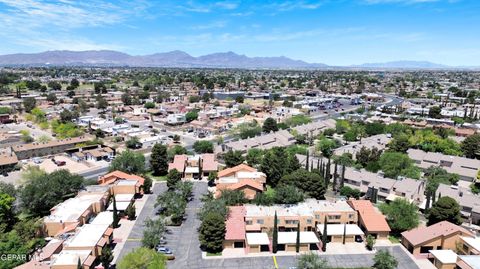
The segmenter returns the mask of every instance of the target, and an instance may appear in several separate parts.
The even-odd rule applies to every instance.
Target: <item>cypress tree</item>
[[[307,149],[306,161],[305,166],[305,168],[308,172],[309,168],[309,161],[310,163],[309,158],[309,149]]]
[[[338,167],[337,163],[335,163],[334,171],[333,182],[332,190],[335,191],[336,189],[337,180],[338,174],[338,170],[337,166]]]
[[[439,192],[438,199],[439,201],[440,199],[442,196],[441,197],[441,192]]]
[[[330,181],[331,173],[330,174],[331,166],[331,162],[329,157],[328,160],[326,170],[326,177],[328,182]]]
[[[322,235],[322,251],[324,252],[326,251],[327,237],[327,216],[325,216],[324,225],[324,229]]]
[[[300,220],[297,224],[297,228],[296,243],[296,252],[298,253],[300,250]]]
[[[312,160],[310,167],[310,171],[313,171],[314,170],[313,166],[313,162]]]
[[[435,190],[432,194],[432,206],[436,201],[436,192]]]
[[[120,219],[119,218],[118,211],[116,205],[116,200],[114,194],[113,197],[113,222],[112,224],[113,228],[117,228],[119,227],[118,224]]]
[[[429,210],[428,209],[430,206],[431,195],[430,191],[427,191],[426,200],[425,210]]]
[[[275,210],[274,221],[274,223],[272,239],[272,251],[273,253],[277,253],[278,247],[278,238],[277,221],[277,214]]]
[[[320,158],[317,158],[317,168],[315,169],[319,170],[320,168]]]
[[[346,242],[346,223],[344,224],[343,239],[343,244],[347,243]]]
[[[345,175],[345,165],[342,165],[342,170],[340,182],[340,187],[341,189],[344,185]]]
[[[78,258],[77,267],[77,269],[83,269],[82,266],[80,258]]]

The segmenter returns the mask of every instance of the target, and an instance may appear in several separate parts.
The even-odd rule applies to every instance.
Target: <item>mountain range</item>
[[[35,66],[44,66],[48,65],[57,66],[120,66],[143,67],[167,67],[190,68],[221,68],[274,69],[339,69],[343,68],[350,69],[442,69],[457,68],[425,61],[399,61],[380,63],[367,63],[359,65],[343,66],[330,66],[320,63],[309,63],[304,61],[291,59],[283,56],[277,57],[249,57],[232,52],[216,53],[196,57],[192,56],[185,52],[179,50],[162,53],[157,53],[149,55],[140,55],[136,56],[117,51],[105,50],[75,51],[60,50],[37,53],[20,53],[16,54],[0,55],[0,66],[16,66],[20,65]]]

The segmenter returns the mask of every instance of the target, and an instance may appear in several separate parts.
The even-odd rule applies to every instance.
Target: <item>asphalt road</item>
[[[152,190],[155,195],[151,195],[146,202],[143,208],[139,214],[138,214],[136,222],[130,233],[118,258],[117,261],[120,261],[124,256],[132,251],[136,248],[141,247],[141,240],[143,236],[144,225],[144,221],[148,218],[154,218],[158,209],[154,207],[156,200],[157,196],[167,190],[166,183],[163,182],[155,184]]]

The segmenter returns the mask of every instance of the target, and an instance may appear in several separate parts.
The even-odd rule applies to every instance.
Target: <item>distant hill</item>
[[[324,64],[311,64],[303,61],[295,60],[285,57],[249,57],[231,52],[210,54],[198,57],[194,57],[182,51],[175,51],[138,56],[132,56],[121,52],[104,50],[98,51],[49,51],[40,53],[0,55],[0,65],[90,65],[132,66],[145,67],[207,67],[230,68],[257,68],[302,69],[328,67]]]
[[[396,69],[439,69],[450,68],[450,66],[443,65],[430,62],[426,61],[391,61],[393,62],[375,63],[367,63],[359,65],[354,65],[351,67],[370,68],[375,68]]]
[[[206,68],[227,68],[268,69],[330,69],[334,70],[349,69],[471,69],[479,67],[455,67],[438,64],[426,61],[396,61],[381,63],[367,63],[359,65],[343,66],[330,66],[320,63],[309,63],[304,61],[291,59],[283,56],[277,57],[250,57],[230,52],[215,53],[196,57],[192,56],[185,52],[177,50],[168,52],[134,56],[122,52],[107,50],[76,51],[60,50],[58,51],[50,51],[26,54],[24,53],[0,55],[0,66],[14,66],[18,65],[37,66],[51,65],[56,66],[121,66],[144,67],[174,67],[187,68],[191,67]]]

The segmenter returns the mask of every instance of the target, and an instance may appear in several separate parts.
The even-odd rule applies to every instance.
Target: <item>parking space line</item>
[[[279,268],[277,263],[276,256],[272,256],[275,268],[279,269],[277,268]]]

